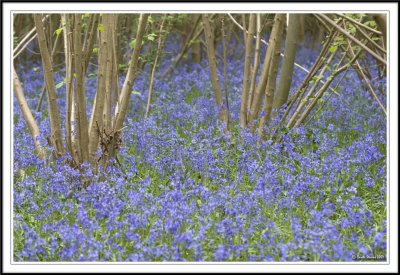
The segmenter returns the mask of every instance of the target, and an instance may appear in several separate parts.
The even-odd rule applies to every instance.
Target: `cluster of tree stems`
[[[67,152],[71,157],[71,165],[78,168],[84,162],[105,167],[112,158],[116,158],[118,149],[121,145],[121,137],[134,82],[146,63],[150,62],[151,68],[145,117],[150,115],[156,71],[163,52],[163,46],[168,34],[167,26],[171,29],[179,25],[184,35],[178,54],[160,77],[166,79],[191,48],[193,61],[200,63],[203,49],[206,53],[214,97],[218,112],[218,119],[227,125],[225,129],[229,133],[229,90],[227,66],[227,59],[233,47],[228,48],[233,37],[237,43],[244,43],[243,74],[239,124],[259,133],[260,140],[277,135],[282,128],[289,129],[307,123],[323,110],[326,102],[334,94],[349,68],[355,69],[364,89],[369,92],[386,115],[386,110],[373,89],[370,74],[363,55],[367,53],[375,59],[383,75],[386,67],[386,17],[381,14],[370,15],[378,27],[372,27],[360,18],[344,14],[279,14],[264,15],[255,13],[239,15],[223,14],[195,14],[188,19],[188,24],[173,23],[167,13],[159,18],[158,25],[153,24],[149,14],[140,14],[134,24],[131,17],[115,14],[61,14],[59,22],[50,24],[51,15],[33,14],[33,28],[24,34],[18,30],[19,39],[14,48],[15,62],[31,41],[37,38],[43,69],[44,83],[36,111],[40,110],[43,98],[47,96],[51,131],[50,142],[54,150],[54,158]],[[295,62],[298,45],[304,40],[305,17],[325,32],[322,50],[309,70]],[[26,101],[21,83],[14,68],[13,86],[15,94],[34,141],[35,149],[39,157],[46,158],[46,153],[39,141],[39,128]],[[65,117],[65,138],[63,138],[54,76],[55,58],[60,47],[64,55],[66,112]],[[87,116],[88,103],[85,84],[88,69],[96,46],[97,52],[97,85],[91,115]],[[123,85],[119,87],[118,78],[121,72],[121,35],[133,28],[129,25],[136,25],[134,38],[128,64],[123,71],[126,75]],[[299,88],[291,94],[292,79],[296,67],[308,73]],[[265,130],[273,118],[279,118],[276,128]],[[219,80],[218,62],[223,62],[223,81]],[[216,46],[219,41],[224,45],[222,57],[217,53]],[[261,38],[266,29],[270,30],[268,42]],[[262,45],[268,46],[262,60]],[[15,17],[15,25],[19,25],[22,17]],[[240,31],[243,35],[243,40],[239,41]],[[234,28],[240,29],[239,35]]]

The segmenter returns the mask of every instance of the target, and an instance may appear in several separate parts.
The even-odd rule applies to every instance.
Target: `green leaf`
[[[153,23],[153,20],[151,16],[149,16],[148,19],[148,23],[151,24]]]
[[[369,26],[373,28],[377,27],[376,26],[376,22],[372,20],[373,21],[369,21],[365,22],[365,25]]]
[[[318,75],[319,76],[315,76],[311,79],[310,83],[311,81],[312,83],[318,81],[322,79],[322,76]]]
[[[98,29],[100,31],[104,31],[104,26],[102,24],[98,24],[97,30]]]
[[[135,90],[132,90],[132,94],[139,95],[141,95],[141,93]]]
[[[64,29],[60,28],[56,30],[55,31],[53,35],[56,34],[58,37],[62,32],[63,30]]]
[[[33,70],[34,72],[38,72],[38,67],[34,67]]]
[[[136,43],[136,39],[133,39],[129,44],[130,48],[133,49],[134,49]]]
[[[334,45],[335,46],[331,46],[329,49],[329,52],[333,53],[337,51],[338,46]]]
[[[154,40],[157,35],[154,33],[150,33],[152,34],[147,35],[147,40],[154,41]]]
[[[356,29],[352,24],[349,28],[349,32],[354,35],[356,33]]]
[[[88,76],[88,78],[89,80],[94,78],[95,76],[96,78],[96,74],[94,73],[90,73]]]
[[[57,89],[61,88],[64,84],[64,81],[61,82],[56,85],[56,89]]]
[[[99,48],[93,48],[92,53],[94,54],[98,54],[99,50]]]

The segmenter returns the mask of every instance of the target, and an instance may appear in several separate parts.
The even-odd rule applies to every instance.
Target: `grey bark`
[[[126,115],[131,94],[132,86],[136,78],[138,71],[138,57],[139,59],[142,43],[142,41],[147,23],[148,14],[140,14],[138,28],[134,50],[132,54],[130,64],[128,70],[121,92],[116,108],[115,113],[115,122],[113,126],[114,132],[118,132],[121,131],[122,125]],[[113,158],[115,155],[116,149],[110,153]]]
[[[207,54],[208,58],[209,65],[211,78],[211,82],[214,92],[214,96],[217,106],[219,110],[219,116],[218,116],[220,120],[227,121],[226,111],[223,105],[222,98],[222,94],[221,89],[219,83],[217,69],[216,56],[214,46],[214,42],[213,33],[210,25],[209,18],[209,14],[203,14],[202,16],[203,22],[206,41]]]
[[[249,29],[248,33],[244,32],[245,38],[245,54],[244,71],[244,75],[242,87],[241,107],[240,110],[240,123],[242,127],[247,127],[247,106],[249,94],[250,82],[250,76],[251,68],[250,70],[251,59],[252,43],[255,26],[255,21],[256,15],[252,12],[249,19]]]
[[[56,100],[56,92],[53,75],[53,71],[50,54],[47,45],[46,37],[44,31],[41,14],[34,14],[34,18],[37,34],[41,55],[43,66],[44,75],[48,94],[49,112],[51,128],[52,136],[52,141],[57,155],[61,155],[63,152],[63,147],[61,131],[59,109]]]
[[[292,78],[294,69],[294,64],[296,55],[297,45],[299,40],[300,28],[300,14],[290,14],[288,17],[289,22],[288,29],[285,42],[285,50],[282,67],[275,99],[273,105],[273,109],[279,109],[287,101],[291,85]]]
[[[265,92],[264,109],[264,115],[261,119],[259,127],[259,133],[261,139],[263,136],[265,124],[266,125],[270,122],[272,107],[274,99],[274,95],[276,86],[276,79],[279,66],[279,59],[281,47],[281,43],[283,34],[284,26],[284,21],[283,19],[279,26],[276,37],[274,37],[275,43],[273,43],[273,48],[274,46],[273,53],[271,59],[270,70],[268,74],[267,84]]]
[[[265,57],[263,67],[260,78],[259,83],[256,89],[251,107],[250,113],[248,121],[248,126],[252,125],[254,121],[258,116],[261,103],[261,99],[263,94],[265,93],[270,65],[275,48],[276,38],[280,30],[283,23],[284,14],[275,14],[274,24],[271,33],[269,41],[269,45]]]
[[[24,118],[28,126],[30,132],[32,136],[34,142],[34,146],[40,159],[44,159],[45,157],[45,152],[38,139],[37,139],[40,133],[39,127],[38,126],[34,118],[25,98],[22,86],[15,69],[14,68],[13,75],[13,89],[22,112]]]

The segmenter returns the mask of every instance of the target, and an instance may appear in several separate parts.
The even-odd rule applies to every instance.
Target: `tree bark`
[[[193,62],[198,64],[200,63],[202,58],[201,51],[201,45],[199,41],[198,40],[194,40],[191,45],[192,53],[192,58]],[[198,22],[201,16],[200,13],[192,18],[192,23],[195,24]]]
[[[51,128],[52,136],[52,140],[55,151],[57,155],[61,155],[63,152],[63,145],[61,131],[59,109],[56,100],[56,91],[54,83],[53,75],[53,71],[50,54],[48,49],[42,21],[42,14],[34,14],[34,18],[37,34],[41,55],[43,66],[44,75],[48,94],[49,112]]]
[[[326,62],[324,67],[323,67],[313,85],[310,89],[306,96],[302,99],[300,99],[299,103],[295,111],[289,121],[286,127],[291,129],[298,119],[300,115],[300,113],[303,108],[307,103],[311,96],[317,88],[329,65],[332,61],[337,51],[336,49],[330,56]],[[329,87],[329,86],[330,85],[326,86]],[[324,85],[326,84],[325,82]]]
[[[260,59],[260,52],[261,32],[261,18],[260,14],[257,14],[257,28],[256,41],[254,59],[254,64],[252,72],[250,88],[249,89],[249,93],[247,105],[247,111],[249,111],[251,107],[251,104],[253,100],[254,90],[255,90],[258,71]]]
[[[138,57],[139,59],[142,43],[142,41],[147,23],[148,14],[140,14],[138,29],[136,37],[136,41],[134,49],[124,84],[122,88],[120,96],[116,107],[115,114],[114,132],[118,132],[121,130],[123,121],[126,115],[131,94],[132,86],[137,75],[138,70]],[[114,157],[116,152],[115,147],[111,153],[111,156]]]
[[[97,150],[99,142],[99,132],[101,133],[103,130],[103,111],[105,102],[106,94],[106,90],[107,76],[110,77],[111,68],[112,64],[111,59],[111,55],[112,51],[110,38],[112,38],[112,28],[113,14],[103,14],[102,19],[103,29],[101,33],[99,49],[99,62],[97,84],[96,94],[91,118],[89,125],[89,161],[94,164],[95,157]]]
[[[274,24],[271,33],[269,41],[269,45],[265,57],[263,67],[261,74],[259,83],[256,89],[250,111],[248,122],[248,126],[251,126],[256,118],[258,117],[261,101],[262,94],[264,94],[267,83],[269,69],[273,54],[275,50],[276,37],[278,36],[282,27],[283,21],[285,14],[275,14]]]
[[[198,29],[197,33],[195,33],[198,24],[200,20],[200,15],[199,17],[195,22],[189,34],[186,38],[177,57],[174,60],[164,73],[162,77],[162,79],[166,78],[173,70],[175,67],[177,65],[184,55],[190,44],[190,41],[199,39],[198,38],[202,32],[202,28]]]
[[[255,21],[256,15],[252,12],[249,19],[249,30],[247,35],[244,31],[245,39],[245,55],[244,70],[244,74],[242,90],[241,104],[240,113],[240,123],[242,127],[247,127],[247,111],[248,113],[247,106],[249,93],[250,83],[250,75],[251,69],[250,71],[252,45],[254,29],[255,29]]]
[[[89,150],[88,146],[89,140],[88,135],[88,126],[86,110],[86,96],[84,84],[85,75],[83,71],[84,69],[84,62],[82,62],[81,26],[81,14],[74,14],[74,29],[72,33],[73,37],[74,55],[75,70],[76,94],[76,114],[77,132],[79,147],[79,164],[89,160]]]
[[[294,65],[296,55],[297,45],[299,40],[300,28],[300,14],[290,14],[288,18],[289,22],[288,26],[288,30],[285,42],[285,52],[277,90],[275,99],[273,105],[273,109],[280,109],[283,104],[287,101],[291,85],[292,77],[293,77]]]
[[[219,116],[218,114],[219,119],[226,122],[227,118],[226,111],[222,101],[222,94],[218,78],[216,58],[214,46],[213,32],[212,31],[209,20],[209,14],[203,14],[202,16],[205,34],[206,42],[207,53],[210,71],[211,77],[211,82],[214,92],[214,97],[218,108]]]
[[[221,25],[221,31],[223,46],[223,61],[224,81],[224,91],[225,97],[226,113],[227,111],[226,118],[226,131],[230,132],[229,131],[230,116],[229,109],[229,92],[228,88],[227,69],[227,58],[228,48],[227,44],[230,42],[226,41],[226,40],[224,15],[222,14],[220,15]]]
[[[273,46],[274,47],[270,66],[270,70],[268,74],[267,84],[265,92],[264,109],[264,115],[261,119],[259,127],[259,132],[260,138],[263,138],[264,129],[265,125],[269,123],[271,116],[272,107],[274,99],[274,94],[276,86],[276,79],[279,66],[279,62],[281,46],[282,39],[284,27],[284,17],[277,31],[277,35],[273,38],[275,42]]]
[[[34,146],[40,159],[44,159],[45,157],[45,152],[38,139],[37,139],[40,133],[39,127],[38,126],[33,116],[25,98],[22,86],[15,69],[14,68],[13,75],[13,89],[22,112],[24,118],[28,126],[30,132],[32,136],[34,142]]]
[[[99,21],[99,14],[94,14],[91,21],[90,27],[90,31],[87,36],[88,38],[84,40],[84,43],[82,47],[82,59],[84,64],[83,67],[83,73],[86,74],[90,58],[92,54],[95,39]]]
[[[148,98],[146,108],[145,118],[147,118],[149,114],[150,110],[150,105],[152,97],[152,93],[154,80],[155,71],[157,66],[159,56],[161,51],[163,39],[162,30],[163,32],[163,27],[166,17],[165,15],[161,23],[159,31],[158,44],[158,46],[156,54],[151,73],[150,80],[148,95]]]
[[[73,62],[72,47],[71,28],[70,24],[69,15],[65,14],[61,15],[61,20],[63,29],[64,51],[66,67],[66,122],[65,126],[66,132],[66,143],[67,149],[70,154],[76,162],[74,148],[72,144],[72,116],[73,80],[72,82],[73,74]]]

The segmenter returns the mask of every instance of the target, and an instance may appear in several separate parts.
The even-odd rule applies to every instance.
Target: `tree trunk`
[[[73,87],[73,64],[72,45],[71,28],[70,24],[69,15],[64,14],[61,16],[61,20],[63,29],[64,51],[66,67],[66,119],[65,130],[66,128],[66,143],[67,149],[75,161],[77,161],[76,158],[72,143],[72,121]]]
[[[221,25],[221,31],[223,46],[223,60],[224,80],[224,89],[225,97],[226,113],[227,111],[226,118],[226,131],[229,132],[230,115],[229,110],[229,93],[228,89],[227,68],[227,56],[228,48],[227,44],[229,43],[226,39],[224,19],[224,15],[222,14],[220,15]]]
[[[242,127],[247,127],[247,106],[249,93],[250,83],[250,72],[251,56],[254,28],[255,30],[255,21],[256,15],[252,12],[249,19],[249,29],[248,33],[244,32],[245,36],[245,55],[244,70],[244,74],[242,92],[241,102],[240,117],[240,123]]]
[[[202,28],[198,29],[197,33],[195,33],[198,24],[200,20],[200,15],[199,17],[195,22],[189,34],[186,38],[182,46],[178,55],[164,73],[162,77],[162,79],[166,78],[173,70],[175,67],[177,65],[184,55],[190,44],[190,41],[198,39],[202,32]],[[200,48],[201,50],[201,45]]]
[[[252,99],[253,101],[254,89],[255,91],[257,77],[260,59],[260,52],[261,32],[261,18],[260,14],[257,14],[257,28],[256,41],[254,59],[254,64],[252,72],[251,82],[249,90],[249,93],[247,105],[247,111],[249,111],[251,107]]]
[[[159,56],[161,51],[163,38],[162,34],[164,22],[166,18],[165,15],[161,23],[159,31],[158,46],[156,56],[153,65],[150,78],[149,90],[148,94],[148,98],[146,108],[145,118],[147,118],[149,114],[150,110],[150,105],[152,97],[152,92],[154,80],[155,71],[157,66]]]
[[[95,100],[92,113],[91,119],[89,125],[89,161],[94,164],[95,156],[97,151],[99,140],[99,132],[102,133],[103,131],[103,112],[106,95],[106,90],[107,76],[111,77],[111,68],[112,64],[111,59],[112,47],[111,49],[112,44],[110,40],[112,37],[113,15],[107,13],[102,16],[103,29],[101,32],[99,50],[99,61],[97,85]]]
[[[86,96],[84,84],[85,75],[83,71],[85,65],[82,61],[82,55],[81,32],[81,14],[74,14],[74,23],[73,38],[75,71],[76,93],[76,114],[77,132],[79,148],[78,155],[79,153],[79,164],[89,160],[88,135],[88,126],[86,110]]]
[[[282,27],[285,14],[275,14],[274,24],[271,33],[269,41],[269,45],[265,57],[263,67],[261,74],[259,83],[256,89],[251,107],[250,113],[248,121],[249,126],[251,126],[256,118],[258,117],[261,101],[262,94],[264,94],[267,83],[268,76],[270,65],[274,51],[275,51],[276,38],[279,34]]]
[[[30,132],[32,136],[34,142],[34,146],[40,159],[44,159],[45,157],[45,152],[38,139],[37,139],[40,133],[39,128],[33,116],[25,98],[22,86],[15,69],[14,68],[13,75],[13,89],[22,112],[24,118],[28,126]]]
[[[34,14],[34,18],[38,39],[41,55],[43,66],[44,75],[48,94],[49,112],[51,128],[52,136],[52,141],[57,155],[61,155],[63,152],[63,144],[62,140],[60,118],[58,106],[56,100],[56,91],[54,83],[53,75],[53,71],[50,54],[47,47],[46,37],[44,31],[41,14]]]
[[[273,38],[275,41],[274,46],[273,53],[271,57],[270,69],[268,74],[267,85],[265,93],[264,108],[264,115],[261,119],[259,127],[259,133],[261,139],[263,137],[264,129],[265,125],[269,123],[271,116],[272,107],[274,99],[274,94],[276,86],[276,79],[279,66],[280,55],[281,45],[284,27],[284,17],[277,31],[277,35]]]
[[[226,111],[223,104],[222,99],[222,94],[221,89],[219,83],[217,69],[216,58],[214,46],[213,32],[212,31],[209,20],[209,14],[203,14],[202,16],[204,27],[206,42],[207,53],[210,71],[211,77],[211,83],[214,91],[214,95],[215,99],[219,112],[219,116],[218,116],[220,120],[227,121]]]
[[[201,46],[200,42],[196,39],[194,42],[193,40],[191,45],[192,51],[192,58],[193,62],[198,64],[200,63],[202,58],[201,51]],[[192,23],[195,24],[198,22],[201,16],[200,14],[193,17],[192,18]]]
[[[115,132],[120,132],[122,127],[123,121],[126,115],[131,94],[132,86],[137,75],[138,70],[138,57],[139,59],[142,43],[142,41],[147,23],[148,14],[140,14],[138,29],[136,37],[136,41],[133,53],[131,59],[127,74],[121,92],[117,105],[115,109],[115,122],[113,128]],[[114,145],[111,149],[110,155],[115,158],[116,149]]]
[[[300,115],[300,113],[302,109],[307,103],[311,96],[317,88],[329,65],[332,61],[337,51],[336,49],[330,56],[326,62],[324,67],[323,67],[313,85],[310,89],[306,96],[302,99],[300,98],[299,104],[298,105],[295,111],[289,121],[286,127],[288,128],[292,128],[295,123],[298,119]]]
[[[288,97],[290,90],[291,84],[294,68],[294,64],[296,55],[297,45],[299,40],[300,28],[300,14],[290,14],[288,18],[289,22],[288,26],[288,30],[285,42],[285,52],[278,86],[275,99],[273,105],[273,109],[280,109],[283,104],[287,102]]]

